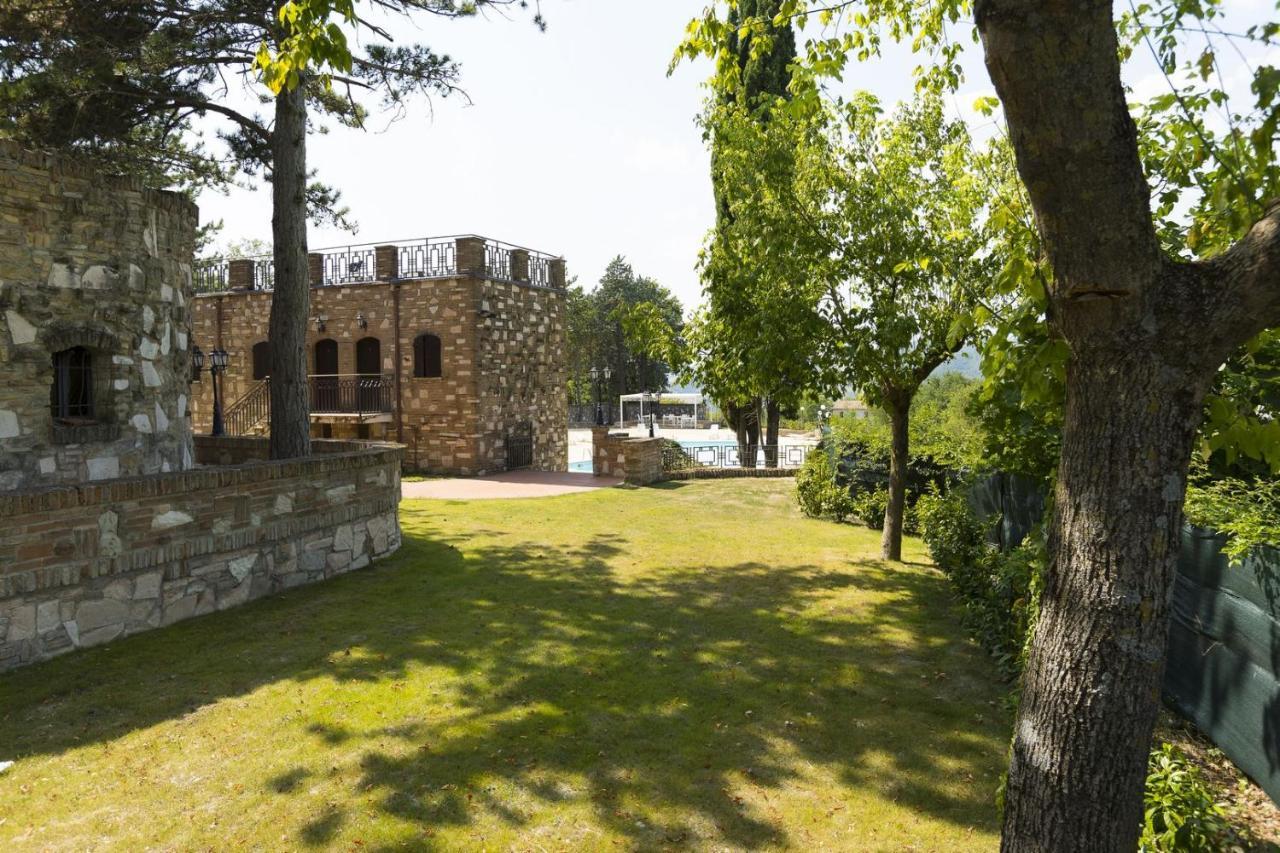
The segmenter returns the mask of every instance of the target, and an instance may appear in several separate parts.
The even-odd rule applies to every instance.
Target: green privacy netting
[[[1171,599],[1172,611],[1164,692],[1168,700],[1207,734],[1236,764],[1280,804],[1280,550],[1258,549],[1241,565],[1230,566],[1222,551],[1223,537],[1216,532],[1188,527],[1185,531]],[[971,506],[983,517],[1001,517],[992,536],[1003,550],[1015,547],[1039,522],[1045,503],[1035,481],[1001,472],[977,484],[968,495]]]
[[[1186,529],[1172,596],[1173,617],[1170,629],[1165,695],[1276,801],[1280,799],[1280,550],[1258,549],[1241,565],[1230,566],[1221,550],[1223,538],[1210,530]]]

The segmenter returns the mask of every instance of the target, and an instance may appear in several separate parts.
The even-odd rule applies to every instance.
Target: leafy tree
[[[15,0],[0,7],[0,96],[7,134],[33,146],[82,148],[115,166],[147,177],[164,176],[188,184],[221,182],[233,175],[266,176],[272,183],[274,286],[271,316],[271,455],[281,459],[310,453],[308,398],[304,340],[309,307],[306,217],[347,223],[336,192],[313,179],[306,165],[306,136],[321,116],[348,127],[363,127],[370,110],[362,98],[375,97],[382,108],[401,112],[413,96],[446,96],[457,92],[457,63],[421,45],[395,45],[386,29],[356,13],[355,0],[293,0],[278,8],[277,0],[110,0],[90,5],[74,0]],[[463,17],[485,6],[526,5],[520,0],[372,0],[371,5],[386,14]],[[237,108],[228,101],[229,77],[265,83],[257,103],[273,105],[271,117]],[[223,119],[225,154],[214,155],[188,139],[194,117]],[[346,33],[359,34],[363,49],[352,51]]]
[[[735,190],[725,169],[726,152],[717,125],[722,109],[734,108],[754,122],[767,124],[777,101],[789,99],[790,64],[795,58],[795,33],[788,24],[762,31],[738,26],[742,22],[777,14],[779,0],[747,0],[729,11],[728,49],[735,74],[729,82],[712,82],[713,94],[704,117],[704,132],[710,143],[712,188],[716,199],[717,223],[702,254],[701,269],[707,306],[698,316],[696,328],[690,330],[690,337],[698,342],[697,382],[713,394],[738,438],[741,464],[754,468],[762,436],[767,466],[776,468],[779,426],[782,415],[794,413],[813,377],[793,355],[803,351],[804,328],[776,313],[780,305],[766,297],[775,289],[757,287],[751,267],[742,264],[727,236],[734,220],[730,199]],[[782,171],[781,180],[787,180],[788,161],[776,159],[767,166]]]
[[[752,294],[771,294],[770,312],[794,331],[783,342],[804,347],[780,349],[779,360],[803,364],[806,349],[817,363],[818,374],[861,388],[868,402],[887,411],[893,431],[889,494],[882,549],[885,559],[900,559],[912,399],[927,377],[963,345],[975,311],[983,304],[984,285],[994,271],[982,214],[987,201],[986,186],[974,166],[969,138],[963,124],[944,121],[939,98],[924,98],[885,119],[875,98],[863,93],[845,104],[813,98],[778,107],[768,124],[757,123],[739,109],[727,108],[716,119],[725,182],[741,190],[727,195],[731,220],[721,222],[719,244],[758,283]]]
[[[571,398],[579,402],[592,399],[594,384],[588,376],[592,368],[610,370],[610,379],[600,379],[601,392],[606,409],[622,394],[666,390],[673,366],[660,349],[650,346],[649,329],[638,335],[629,333],[626,320],[636,310],[651,312],[656,321],[654,334],[667,336],[679,333],[683,326],[681,303],[670,291],[651,278],[638,274],[620,254],[610,261],[596,288],[588,293],[577,287],[569,293],[567,336]]]
[[[1280,190],[1275,148],[1280,116],[1280,72],[1263,61],[1249,68],[1252,103],[1241,109],[1223,87],[1226,42],[1274,44],[1280,25],[1270,21],[1229,34],[1220,28],[1221,0],[1152,0],[1113,15],[1112,2],[1065,3],[1029,0],[839,3],[811,8],[805,0],[785,0],[774,20],[815,18],[829,23],[804,45],[801,74],[836,77],[854,60],[877,55],[885,38],[906,40],[932,57],[921,65],[918,84],[936,92],[955,88],[961,78],[960,54],[968,39],[952,33],[970,14],[1002,109],[1037,238],[1014,274],[1021,290],[1044,303],[1041,325],[1051,329],[1035,352],[1042,373],[1058,358],[1065,368],[1062,441],[1041,610],[1027,663],[1008,779],[1002,846],[1007,850],[1134,850],[1142,819],[1142,788],[1159,696],[1169,615],[1168,592],[1177,555],[1189,461],[1218,370],[1246,344],[1280,323],[1280,207],[1266,202]],[[1170,79],[1170,93],[1131,110],[1121,78],[1121,64],[1140,50]],[[723,73],[729,55],[726,21],[717,4],[693,23],[682,55],[712,54]]]

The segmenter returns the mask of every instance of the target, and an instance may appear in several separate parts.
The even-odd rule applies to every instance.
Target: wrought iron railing
[[[756,445],[741,446],[737,444],[678,445],[668,444],[663,447],[663,466],[666,471],[684,470],[701,467],[712,468],[741,468],[744,457],[750,464],[745,467],[769,467],[800,468],[812,449],[811,445],[780,445],[776,447]]]
[[[399,277],[405,279],[432,278],[452,275],[456,273],[456,239],[432,239],[428,238],[397,247]]]
[[[459,239],[483,239],[485,275],[496,280],[510,281],[519,270],[513,269],[512,255],[517,249],[528,254],[527,276],[521,282],[532,286],[548,288],[559,286],[552,276],[552,263],[557,257],[500,241],[466,235],[458,235],[328,248],[312,252],[321,256],[321,277],[318,286],[328,286],[366,283],[378,281],[376,247],[380,245],[395,246],[397,263],[396,277],[401,280],[451,277],[459,274],[457,246]],[[193,286],[196,293],[225,292],[231,288],[230,265],[235,259],[252,262],[252,289],[270,291],[274,285],[274,262],[270,254],[240,258],[218,258],[197,260],[193,270]]]
[[[511,249],[505,245],[492,241],[485,241],[485,267],[486,275],[494,279],[508,280],[512,278],[511,263]]]
[[[322,261],[322,279],[326,285],[334,285],[369,282],[376,279],[376,253],[373,246],[351,246],[327,250],[321,253]]]
[[[207,259],[203,260],[197,260],[193,266],[193,289],[195,293],[223,292],[229,290],[228,275],[228,262],[223,259]]]
[[[389,413],[393,411],[393,398],[394,378],[389,375],[376,376],[364,375],[313,375],[309,377],[310,389],[310,410],[312,414],[345,414],[368,415]]]
[[[554,286],[551,275],[551,257],[541,254],[535,255],[531,253],[529,259],[528,275],[530,284],[540,287],[550,288]]]
[[[223,416],[224,428],[228,435],[245,435],[265,420],[269,420],[270,410],[270,396],[269,379],[263,379],[253,386],[249,391],[228,407]]]

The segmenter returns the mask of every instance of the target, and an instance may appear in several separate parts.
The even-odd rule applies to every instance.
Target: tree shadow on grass
[[[374,796],[378,810],[425,831],[471,824],[480,812],[515,828],[566,801],[587,803],[597,823],[647,848],[701,840],[744,847],[798,844],[793,828],[741,791],[769,792],[805,782],[805,765],[823,767],[851,788],[862,788],[957,827],[994,826],[993,788],[1007,730],[994,671],[980,654],[961,641],[944,580],[935,573],[867,562],[839,572],[811,565],[769,566],[757,563],[668,568],[627,576],[613,564],[633,556],[635,546],[619,535],[598,535],[571,549],[530,542],[482,545],[441,527],[423,511],[409,511],[404,549],[394,561],[365,572],[8,676],[13,703],[0,713],[0,743],[14,744],[18,757],[107,740],[272,681],[326,679],[355,686],[422,677],[422,667],[443,668],[457,678],[451,698],[461,714],[445,728],[421,716],[374,729],[314,718],[303,730],[318,751],[359,748],[359,775],[350,800]],[[318,847],[331,841],[347,821],[350,806],[338,801],[300,830],[298,842]],[[319,767],[297,766],[260,783],[272,796],[291,797]]]

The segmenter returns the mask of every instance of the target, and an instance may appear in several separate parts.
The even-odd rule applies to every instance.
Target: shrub
[[[917,505],[917,513],[925,542],[936,564],[948,575],[963,605],[966,627],[993,656],[1006,676],[1012,679],[1020,672],[1031,629],[1038,610],[1039,577],[1045,560],[1042,537],[1033,535],[1011,552],[1004,554],[988,542],[987,533],[991,525],[979,519],[958,490],[942,494],[935,489],[922,496]]]
[[[1215,529],[1228,537],[1224,551],[1234,563],[1239,563],[1254,547],[1265,546],[1280,548],[1280,479],[1261,479],[1250,481],[1232,478],[1210,479],[1202,474],[1202,482],[1194,484],[1187,490],[1185,515],[1192,524]]]
[[[1145,807],[1143,828],[1139,846],[1140,853],[1154,853],[1158,851],[1185,851],[1192,853],[1227,849],[1234,835],[1226,819],[1225,811],[1214,799],[1208,786],[1197,768],[1189,763],[1184,754],[1174,746],[1165,743],[1151,753],[1145,789]]]
[[[819,518],[831,518],[842,523],[853,511],[853,501],[848,491],[837,484],[834,466],[825,450],[818,448],[811,452],[796,475],[797,498],[802,512],[808,517]]]
[[[989,548],[986,539],[986,526],[976,517],[959,491],[954,489],[943,493],[934,486],[921,496],[914,507],[925,541],[936,564],[947,574],[962,573],[982,560]],[[966,589],[960,589],[962,596],[966,594]]]
[[[919,513],[918,508],[919,502],[918,499],[914,502],[909,501],[906,506],[904,512],[903,528],[905,533],[912,535],[918,535],[920,532]]]
[[[685,470],[698,467],[693,457],[677,441],[663,438],[661,443],[664,471],[670,471]]]
[[[852,515],[860,519],[870,529],[883,529],[888,505],[888,489],[883,487],[864,488],[852,496]]]

